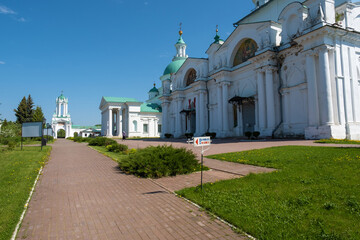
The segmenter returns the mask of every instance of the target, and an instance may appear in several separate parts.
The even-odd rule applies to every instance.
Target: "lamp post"
[[[42,131],[41,146],[41,151],[43,147],[43,146],[47,144],[46,143],[44,139],[44,135],[43,137],[44,133],[44,129],[43,128],[46,124],[46,118],[43,118]]]

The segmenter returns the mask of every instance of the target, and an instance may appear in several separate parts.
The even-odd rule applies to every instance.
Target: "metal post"
[[[203,190],[203,154],[204,150],[203,152],[203,147],[202,145],[201,158],[201,190]]]
[[[21,137],[21,150],[23,150],[23,137]]]

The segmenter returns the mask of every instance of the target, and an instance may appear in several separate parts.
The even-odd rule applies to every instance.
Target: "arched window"
[[[255,41],[251,39],[246,39],[246,40],[242,42],[236,54],[234,59],[233,66],[236,66],[242,63],[255,56],[255,52],[256,52],[258,47]]]
[[[192,69],[190,70],[189,71],[186,78],[186,86],[188,86],[192,84],[192,82],[193,84],[196,78],[196,73],[195,69]]]
[[[134,132],[135,132],[139,131],[137,129],[137,122],[135,119],[133,122],[133,126]]]

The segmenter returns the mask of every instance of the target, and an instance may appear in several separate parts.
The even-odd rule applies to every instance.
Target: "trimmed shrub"
[[[69,137],[66,139],[70,140],[74,140],[74,137]]]
[[[195,171],[200,170],[200,165],[197,160],[195,154],[191,151],[184,148],[176,148],[169,146],[163,145],[165,146],[151,146],[143,149],[139,149],[132,154],[127,155],[127,156],[119,161],[119,167],[124,171],[136,175],[140,177],[149,178],[158,178],[166,176],[174,176],[179,174],[183,174],[190,173]]]
[[[252,132],[248,131],[247,131],[244,133],[247,138],[248,136],[248,139],[250,139],[252,135]]]
[[[190,139],[191,138],[195,135],[192,133],[185,133],[186,138]]]
[[[128,150],[128,149],[127,145],[120,144],[116,143],[115,143],[111,145],[107,145],[106,148],[108,151],[113,152],[124,152]]]
[[[74,137],[78,137],[78,132],[74,132]]]
[[[216,132],[207,132],[206,131],[205,136],[210,136],[211,139],[214,139],[216,136]]]
[[[115,140],[103,137],[99,137],[95,138],[91,138],[89,141],[89,145],[92,146],[102,146],[115,145],[118,143]]]
[[[166,133],[163,135],[167,138],[171,138],[172,136],[172,134],[168,133]]]
[[[260,132],[258,131],[254,131],[252,134],[257,140],[260,134]]]
[[[75,142],[79,142],[80,143],[84,142],[88,142],[92,139],[86,138],[84,138],[80,136],[76,137],[74,137],[73,140]]]

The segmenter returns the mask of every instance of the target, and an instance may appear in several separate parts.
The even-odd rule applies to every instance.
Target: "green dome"
[[[158,90],[155,86],[148,92],[160,92]]]
[[[180,59],[178,60],[172,61],[166,68],[163,74],[164,75],[176,73],[180,68],[182,66],[186,59]]]
[[[60,100],[64,100],[65,98],[66,97],[62,94],[58,97]]]

